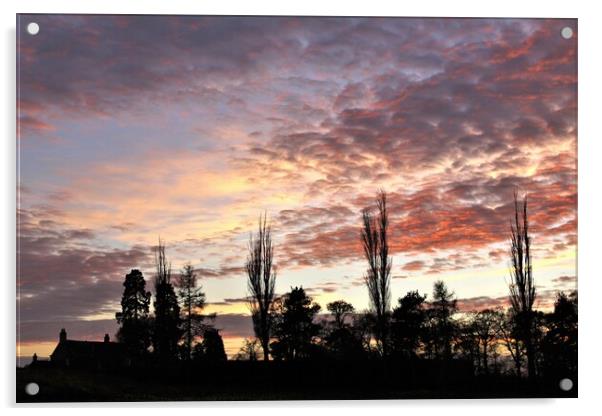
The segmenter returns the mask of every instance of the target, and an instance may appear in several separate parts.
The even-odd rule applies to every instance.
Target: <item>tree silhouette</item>
[[[565,377],[575,375],[577,370],[578,306],[578,299],[577,292],[575,291],[568,295],[563,292],[558,293],[554,306],[554,310],[546,317],[547,325],[547,329],[542,341],[543,365],[545,373],[551,377]]]
[[[479,348],[479,344],[475,329],[474,320],[474,313],[470,313],[462,319],[457,322],[457,334],[455,347],[461,358],[465,359],[474,364],[477,372],[481,371],[481,358]]]
[[[314,323],[315,316],[321,309],[320,305],[313,303],[312,298],[308,296],[302,287],[294,287],[289,293],[285,294],[277,306],[275,317],[275,336],[276,340],[272,343],[272,355],[277,359],[284,359],[291,360],[303,358],[308,358],[312,350],[311,345],[320,330],[320,325]]]
[[[100,385],[106,371],[110,382],[122,380],[127,383],[127,390],[142,377],[160,373],[161,378],[152,392],[147,392],[148,384],[143,380],[140,398],[166,398],[164,387],[175,383],[182,388],[180,398],[233,397],[221,393],[236,394],[240,388],[245,397],[260,398],[281,398],[290,394],[309,393],[309,397],[358,397],[365,398],[418,396],[439,397],[450,386],[460,397],[513,395],[542,397],[548,393],[566,396],[566,392],[558,393],[558,381],[564,378],[577,379],[578,293],[558,293],[552,313],[534,309],[536,290],[533,278],[526,198],[521,203],[514,194],[514,215],[510,232],[511,280],[509,287],[511,306],[506,309],[463,310],[459,314],[456,296],[443,281],[433,282],[432,301],[427,302],[427,295],[414,290],[397,299],[397,304],[390,305],[390,287],[392,259],[389,255],[387,195],[380,190],[374,211],[363,210],[361,237],[363,252],[368,263],[364,278],[370,297],[370,309],[357,313],[353,305],[341,299],[327,303],[328,316],[320,317],[321,308],[302,287],[291,287],[291,291],[277,298],[274,293],[276,277],[271,229],[265,214],[260,216],[257,234],[251,233],[246,262],[248,300],[256,336],[246,340],[234,359],[254,362],[229,362],[219,330],[204,322],[205,294],[192,265],[186,264],[173,283],[165,245],[160,238],[155,251],[154,317],[149,316],[150,293],[142,273],[134,268],[124,278],[120,312],[114,314],[120,327],[116,336],[121,343],[111,343],[108,334],[102,343],[68,339],[64,328],[49,363],[33,354],[32,370],[58,370],[57,385],[62,383],[68,366],[81,371],[84,383],[92,379]],[[525,371],[525,361],[530,379],[518,379]],[[93,398],[86,388],[83,399]],[[271,356],[274,360],[287,362],[264,362]]]
[[[155,317],[154,322],[153,345],[154,351],[159,359],[163,361],[168,361],[173,359],[177,356],[178,344],[181,335],[180,326],[180,309],[176,295],[171,280],[171,267],[167,260],[165,252],[165,246],[159,238],[159,243],[155,253],[156,276],[155,281],[155,298],[154,305]]]
[[[398,306],[393,309],[391,327],[391,340],[393,351],[406,357],[416,357],[426,321],[426,313],[424,305],[427,295],[422,296],[416,291],[411,291],[398,300]]]
[[[485,310],[474,313],[472,317],[472,327],[477,343],[478,350],[480,358],[479,361],[481,363],[484,374],[489,374],[489,358],[495,351],[497,344],[497,339],[499,322],[503,315],[501,311],[486,309]]]
[[[532,270],[531,247],[527,210],[527,198],[523,197],[522,208],[515,191],[514,196],[514,219],[511,225],[510,246],[511,265],[510,301],[514,312],[514,316],[517,321],[518,336],[525,345],[527,360],[528,377],[532,380],[535,376],[536,366],[535,347],[533,341],[534,322],[533,307],[536,296],[536,290]]]
[[[260,346],[257,339],[245,339],[241,348],[237,354],[235,358],[236,360],[253,361],[258,361],[259,354],[259,350]]]
[[[136,269],[132,269],[130,273],[126,275],[123,285],[124,289],[121,302],[121,312],[116,313],[116,319],[120,327],[117,334],[118,341],[126,345],[130,354],[134,356],[138,356],[144,354],[148,349],[150,345],[149,308],[151,294],[146,289],[146,283],[142,273]]]
[[[344,327],[342,328],[334,328],[323,337],[323,344],[331,358],[342,360],[358,360],[366,357],[366,351],[363,345],[361,337],[358,337],[351,327]]]
[[[335,328],[339,329],[343,329],[346,325],[345,318],[351,314],[355,311],[354,307],[350,304],[343,300],[338,300],[327,304],[327,308],[334,318],[334,322]]]
[[[373,353],[373,339],[374,329],[376,325],[375,315],[370,312],[364,312],[354,316],[353,323],[351,330],[355,338],[359,340],[363,350],[371,354]]]
[[[204,352],[204,358],[209,361],[223,361],[227,360],[227,354],[226,356],[223,340],[217,329],[213,328],[207,328],[204,333],[203,341],[202,344]]]
[[[248,282],[249,302],[255,335],[260,341],[263,351],[264,360],[269,360],[269,345],[272,327],[272,322],[271,311],[274,300],[274,292],[276,277],[276,272],[273,263],[273,257],[274,253],[271,235],[271,226],[267,224],[267,216],[265,215],[259,219],[258,234],[255,236],[251,233],[249,244],[249,252],[246,264],[246,269],[248,277]]]
[[[429,309],[431,315],[433,328],[432,329],[434,352],[437,357],[448,359],[452,358],[452,342],[455,330],[455,324],[453,320],[453,316],[457,311],[457,301],[453,292],[450,292],[443,281],[435,281],[433,288],[433,300]]]
[[[387,355],[387,328],[390,305],[390,278],[392,263],[392,259],[389,255],[388,234],[388,224],[387,197],[385,192],[381,189],[376,200],[378,215],[374,217],[370,210],[366,209],[362,214],[363,225],[361,236],[364,254],[368,264],[368,268],[364,278],[369,294],[371,307],[376,319],[375,336],[382,355]]]
[[[197,276],[192,265],[186,263],[178,279],[178,293],[183,314],[182,325],[183,323],[185,357],[189,360],[192,356],[192,348],[195,337],[202,335],[204,328],[202,324],[205,316],[200,313],[205,305],[205,295],[202,290],[202,287],[197,287]]]
[[[361,358],[365,353],[362,342],[362,337],[358,335],[346,318],[352,315],[355,311],[354,306],[343,300],[338,300],[327,304],[327,308],[333,318],[332,322],[325,326],[325,334],[323,337],[323,343],[332,358],[350,360]]]
[[[515,317],[515,311],[510,307],[500,318],[497,324],[497,336],[510,355],[514,364],[516,376],[520,376],[524,357],[524,346],[518,335],[517,321]]]

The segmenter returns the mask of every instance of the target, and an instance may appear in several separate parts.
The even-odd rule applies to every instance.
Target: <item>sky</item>
[[[576,289],[577,191],[577,20],[539,19],[377,18],[19,15],[17,49],[18,74],[17,355],[49,356],[63,327],[72,339],[101,340],[105,332],[114,335],[124,276],[134,267],[143,271],[150,289],[154,277],[153,248],[162,237],[175,274],[188,262],[194,266],[207,297],[206,313],[214,312],[229,354],[234,354],[252,333],[247,304],[245,264],[249,236],[264,211],[272,222],[278,294],[300,285],[325,309],[327,302],[343,298],[361,312],[370,306],[363,278],[366,267],[360,240],[361,211],[372,206],[378,189],[385,189],[389,197],[393,303],[411,289],[430,294],[435,280],[443,280],[456,295],[462,311],[506,306],[509,280],[509,235],[514,191],[528,195],[538,308],[551,308],[556,291]],[[38,22],[41,31],[33,37],[24,29],[30,21]],[[566,25],[574,29],[571,40],[560,35]]]

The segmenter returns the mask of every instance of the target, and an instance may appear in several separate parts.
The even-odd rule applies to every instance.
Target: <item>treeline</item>
[[[369,295],[370,309],[358,315],[352,305],[342,300],[326,305],[332,319],[318,323],[317,315],[322,309],[300,288],[294,288],[282,297],[275,297],[276,274],[273,262],[274,250],[270,229],[265,216],[260,217],[258,232],[251,235],[246,266],[250,304],[256,338],[246,342],[238,355],[239,359],[262,359],[289,360],[319,358],[349,359],[372,358],[435,359],[448,361],[454,358],[463,358],[472,361],[477,372],[485,374],[507,372],[531,378],[551,373],[565,375],[574,374],[577,369],[577,293],[558,293],[553,312],[546,314],[533,309],[537,294],[533,274],[531,244],[526,196],[522,201],[514,194],[514,212],[509,233],[510,281],[508,310],[488,309],[476,312],[459,313],[455,296],[442,281],[435,282],[431,300],[427,302],[427,296],[411,290],[392,307],[390,290],[392,258],[389,254],[389,219],[386,193],[380,190],[373,206],[362,211],[360,239],[367,265],[364,280]],[[512,363],[508,369],[503,364],[508,356]]]
[[[203,360],[222,361],[227,359],[222,338],[213,324],[216,315],[206,315],[202,313],[205,306],[205,294],[197,283],[197,274],[190,264],[185,265],[176,278],[172,278],[171,266],[166,257],[164,244],[160,239],[155,256],[156,273],[154,283],[153,315],[149,311],[151,293],[146,290],[146,282],[142,273],[135,269],[125,276],[124,290],[121,302],[121,312],[116,313],[116,318],[120,327],[117,333],[117,340],[126,345],[130,357],[137,361],[151,360],[166,363],[182,360]]]
[[[472,362],[477,374],[509,374],[521,376],[526,374],[526,348],[520,338],[515,316],[511,310],[492,309],[470,312],[459,312],[456,299],[443,282],[439,281],[434,284],[431,300],[427,301],[428,295],[412,291],[400,298],[387,316],[385,329],[386,335],[378,343],[375,336],[377,325],[376,316],[370,312],[357,313],[352,305],[341,299],[327,304],[327,317],[322,314],[322,308],[299,286],[275,300],[272,312],[273,327],[269,352],[273,360],[356,360],[385,358],[408,360],[424,359],[439,360],[464,359]],[[577,369],[577,293],[568,294],[559,292],[551,313],[535,312],[533,334],[536,346],[536,372],[541,375],[567,376],[575,373]],[[260,360],[264,354],[258,339],[247,339],[235,359],[242,360]]]
[[[520,201],[515,193],[513,215],[509,235],[510,280],[509,289],[509,308],[469,312],[459,311],[456,297],[443,281],[435,281],[431,297],[411,290],[392,304],[390,290],[392,258],[389,254],[389,221],[386,192],[379,191],[374,206],[362,211],[360,238],[366,263],[364,278],[370,302],[369,310],[360,312],[343,299],[326,305],[328,315],[324,315],[321,307],[299,286],[278,297],[274,291],[277,277],[271,228],[266,215],[260,217],[257,233],[251,233],[245,265],[249,305],[255,338],[246,339],[236,358],[240,360],[417,360],[424,359],[448,362],[454,359],[469,360],[479,374],[498,374],[505,373],[532,378],[550,375],[566,377],[577,374],[577,293],[558,293],[552,313],[544,313],[534,309],[537,293],[533,274],[531,244],[526,198]],[[212,321],[215,317],[202,314],[206,299],[192,266],[186,265],[173,283],[164,245],[160,240],[156,253],[154,315],[149,314],[151,295],[146,289],[143,274],[136,269],[126,276],[121,312],[116,315],[120,326],[118,339],[127,345],[132,355],[151,357],[161,361],[188,360],[226,360],[223,342]]]

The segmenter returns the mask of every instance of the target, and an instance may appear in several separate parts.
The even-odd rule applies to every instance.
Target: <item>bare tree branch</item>
[[[376,202],[379,217],[374,217],[369,210],[363,210],[362,215],[363,228],[361,234],[361,239],[365,256],[368,263],[368,268],[364,278],[369,294],[371,307],[376,319],[376,330],[375,336],[383,354],[386,354],[386,344],[387,322],[390,306],[390,278],[392,263],[392,259],[389,255],[388,238],[388,217],[386,193],[380,189]]]
[[[510,243],[511,271],[510,275],[511,281],[509,286],[510,294],[510,301],[514,312],[514,316],[517,321],[518,335],[526,349],[528,374],[529,378],[535,377],[535,354],[532,334],[533,330],[533,307],[536,296],[536,290],[532,270],[532,262],[530,248],[531,240],[529,234],[529,228],[527,212],[527,200],[525,196],[522,202],[522,208],[515,191],[514,196],[514,220],[510,228]]]
[[[269,360],[269,342],[271,334],[272,319],[271,318],[271,310],[274,299],[274,292],[276,277],[275,267],[273,264],[273,257],[274,253],[271,235],[271,226],[267,224],[267,215],[265,214],[259,218],[259,224],[257,236],[251,234],[249,244],[249,253],[246,264],[246,268],[248,279],[249,304],[253,320],[254,330],[257,337],[261,343],[264,354],[264,360]]]

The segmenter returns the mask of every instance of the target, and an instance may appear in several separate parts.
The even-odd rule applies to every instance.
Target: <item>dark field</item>
[[[177,401],[254,400],[337,400],[406,399],[516,398],[577,397],[577,385],[569,392],[560,391],[557,382],[530,384],[526,381],[506,376],[475,377],[467,374],[461,363],[453,363],[441,367],[441,363],[425,362],[406,364],[375,362],[345,363],[297,363],[228,362],[217,365],[193,366],[165,369],[155,368],[134,372],[55,368],[51,366],[18,368],[16,373],[17,403],[36,402]],[[40,387],[40,391],[35,397],[25,394],[25,385],[35,381]]]

